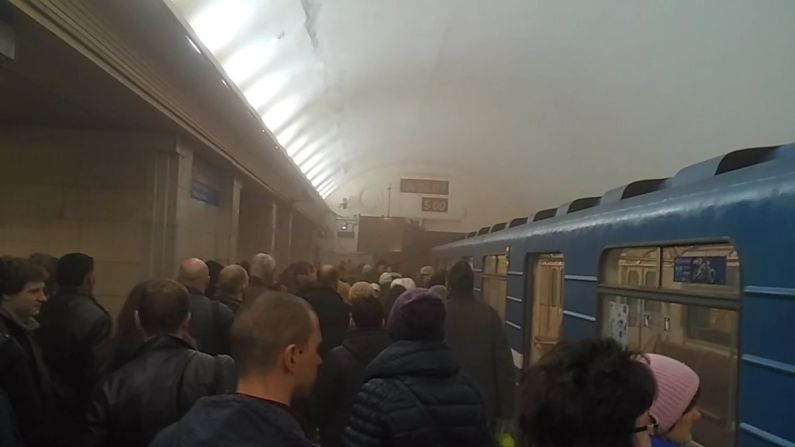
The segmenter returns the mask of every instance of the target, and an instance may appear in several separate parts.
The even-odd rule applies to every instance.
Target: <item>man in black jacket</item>
[[[337,291],[338,271],[333,265],[322,265],[317,274],[317,282],[315,286],[310,288],[305,292],[304,297],[312,306],[318,317],[323,340],[320,347],[320,355],[324,357],[329,350],[341,344],[348,328],[350,319],[349,308]]]
[[[295,398],[308,395],[315,380],[320,359],[317,350],[321,337],[316,316],[309,305],[298,297],[278,292],[269,292],[246,302],[237,314],[231,336],[233,354],[237,362],[238,378],[236,394],[203,398],[178,422],[163,430],[149,446],[154,447],[203,447],[207,446],[222,447],[257,446],[312,447],[288,405]]]
[[[217,301],[210,299],[203,294],[210,280],[208,267],[203,261],[197,258],[189,258],[180,264],[177,281],[186,287],[190,294],[190,308],[191,316],[190,335],[195,339],[198,350],[207,354],[216,355],[222,353],[226,354],[230,353],[228,338],[234,316],[231,310],[225,305]]]
[[[364,382],[356,398],[344,437],[344,445],[350,447],[410,446],[459,447],[480,447],[494,445],[494,440],[488,428],[483,400],[474,383],[461,373],[451,351],[444,342],[445,304],[441,298],[425,289],[415,289],[402,294],[395,303],[387,324],[389,336],[395,341],[380,353],[365,369]]]
[[[182,285],[171,280],[151,280],[145,285],[135,314],[136,324],[144,332],[145,342],[130,362],[107,377],[96,391],[88,416],[90,435],[89,446],[130,447],[147,445],[161,429],[181,418],[200,397],[231,392],[234,388],[235,374],[234,361],[226,354],[215,357],[196,351],[191,344],[188,328],[191,318],[189,311],[189,293]]]
[[[324,358],[315,389],[315,419],[320,430],[322,447],[342,447],[342,438],[356,394],[361,386],[365,368],[391,341],[383,327],[383,311],[380,301],[373,296],[355,300],[351,307],[352,318],[355,328],[347,333],[341,346],[333,348]]]
[[[7,394],[8,402],[12,408],[21,438],[19,445],[25,445],[29,447],[40,447],[69,444],[55,442],[63,439],[54,426],[56,419],[52,411],[52,400],[53,393],[39,347],[32,335],[39,325],[34,318],[46,300],[45,289],[46,272],[40,267],[24,259],[0,259],[0,388]],[[12,424],[5,428],[12,433],[16,432]],[[13,424],[14,420],[8,419],[9,423]]]
[[[245,269],[239,265],[234,264],[225,267],[220,271],[216,297],[213,297],[221,303],[227,306],[233,313],[237,313],[244,299],[244,295],[249,283],[249,277]]]
[[[90,400],[92,390],[100,378],[98,355],[110,335],[112,326],[110,315],[97,301],[92,293],[96,281],[93,258],[83,253],[70,253],[60,258],[56,265],[57,293],[45,303],[38,318],[41,326],[36,332],[45,360],[61,390],[61,397],[58,401],[60,419],[67,421],[65,438],[74,439],[85,427],[84,412]]]

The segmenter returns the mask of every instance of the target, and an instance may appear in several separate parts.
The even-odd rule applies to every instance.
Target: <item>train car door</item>
[[[560,253],[529,254],[526,265],[528,270],[526,277],[528,282],[526,287],[527,297],[527,326],[524,359],[526,367],[533,364],[556,345],[560,339],[563,305],[563,290],[565,266],[564,256]]]

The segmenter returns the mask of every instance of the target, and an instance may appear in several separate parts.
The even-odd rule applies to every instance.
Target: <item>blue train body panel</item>
[[[477,266],[483,256],[502,253],[510,246],[510,274],[507,283],[507,294],[522,301],[512,300],[506,307],[506,331],[516,356],[526,352],[528,336],[529,292],[526,275],[533,273],[527,261],[532,254],[559,252],[565,256],[564,306],[561,335],[565,340],[599,335],[598,289],[600,261],[605,250],[612,247],[663,245],[724,241],[732,243],[739,254],[742,289],[739,307],[739,352],[736,442],[742,446],[795,446],[795,157],[795,144],[766,151],[757,163],[717,175],[726,166],[747,155],[734,153],[686,168],[663,184],[664,188],[645,194],[620,200],[621,191],[611,190],[601,205],[580,211],[518,226],[507,230],[466,239],[435,248],[434,257],[441,259],[471,257]]]

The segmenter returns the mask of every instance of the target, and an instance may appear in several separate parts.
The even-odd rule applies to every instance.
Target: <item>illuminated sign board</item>
[[[444,213],[448,212],[448,198],[422,197],[422,212],[437,212]]]
[[[449,181],[414,179],[401,179],[400,188],[400,192],[405,193],[429,194],[436,195],[449,195]]]

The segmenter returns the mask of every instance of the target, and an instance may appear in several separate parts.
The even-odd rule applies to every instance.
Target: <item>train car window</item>
[[[644,247],[642,248],[622,248],[610,250],[605,257],[602,270],[602,282],[609,285],[639,287],[657,287],[656,280],[659,269],[660,249],[656,247]]]
[[[612,249],[602,259],[600,286],[600,306],[599,323],[601,335],[615,338],[624,345],[643,352],[653,352],[677,358],[692,367],[700,375],[702,388],[699,406],[704,417],[694,428],[695,441],[701,445],[734,446],[736,388],[738,361],[739,316],[740,276],[740,260],[734,247],[725,243],[712,244]]]
[[[482,288],[481,292],[483,301],[491,306],[504,321],[505,318],[505,303],[507,291],[507,282],[508,260],[507,256],[503,255],[493,255],[484,257],[483,261],[482,282]]]
[[[563,292],[565,264],[563,255],[559,253],[533,255],[535,261],[527,264],[533,268],[532,275],[527,275],[529,282],[527,290],[532,292],[531,303],[532,301],[531,313],[528,317],[530,324],[530,338],[528,345],[530,365],[534,363],[559,342],[563,307]]]

